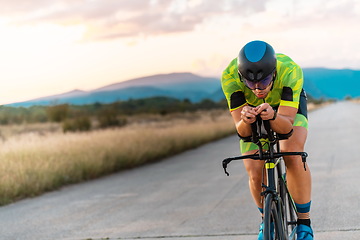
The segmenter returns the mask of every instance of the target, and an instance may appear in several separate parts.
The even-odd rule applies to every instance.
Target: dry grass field
[[[231,116],[227,110],[213,110],[191,113],[171,114],[163,116],[157,115],[139,115],[128,118],[129,124],[124,127],[86,132],[64,133],[60,124],[52,123],[12,125],[0,126],[0,142],[1,146],[0,157],[0,206],[17,200],[38,195],[58,188],[67,184],[76,183],[162,159],[189,149],[194,148],[203,144],[235,133],[235,128]],[[308,107],[310,111],[322,106],[309,104]]]
[[[0,205],[6,204],[23,198],[35,196],[47,191],[54,190],[64,185],[95,178],[107,174],[161,159],[214,140],[235,133],[234,125],[229,112],[216,110],[165,116],[139,116],[128,119],[130,123],[125,127],[87,132],[69,133],[64,134],[59,126],[55,124],[38,124],[0,127],[1,136],[0,167],[1,174],[0,189]]]

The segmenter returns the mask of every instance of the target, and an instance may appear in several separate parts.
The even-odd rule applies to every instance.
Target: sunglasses
[[[253,90],[257,89],[262,90],[266,89],[271,83],[274,80],[275,76],[275,71],[268,75],[268,76],[263,79],[259,81],[251,81],[243,77],[242,78],[245,84],[249,89]]]

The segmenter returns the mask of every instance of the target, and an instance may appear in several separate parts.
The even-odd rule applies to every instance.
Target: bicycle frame
[[[301,156],[305,171],[306,169],[306,159],[308,155],[306,152],[280,152],[279,142],[280,138],[271,128],[269,120],[262,120],[259,116],[256,122],[251,125],[252,131],[251,141],[257,145],[259,150],[258,152],[259,153],[228,158],[224,159],[222,163],[224,171],[228,177],[227,166],[230,162],[236,160],[251,159],[264,161],[267,179],[267,186],[263,183],[262,187],[265,189],[261,194],[264,198],[266,207],[267,206],[266,199],[269,194],[273,200],[268,201],[274,201],[279,212],[270,213],[271,210],[264,208],[265,216],[264,220],[267,214],[274,214],[278,216],[282,223],[277,223],[284,226],[277,226],[279,230],[278,239],[293,239],[295,229],[289,234],[288,233],[287,225],[296,225],[296,222],[291,222],[287,220],[288,217],[284,205],[291,204],[292,209],[296,209],[293,201],[288,191],[286,181],[285,170],[282,170],[280,163],[284,156]],[[266,152],[263,148],[263,145],[260,140],[262,138],[267,138],[269,148]],[[264,232],[268,232],[266,234],[270,235],[270,225],[264,227]],[[282,190],[277,189],[277,184],[279,184],[282,180]],[[266,134],[261,133],[261,126],[263,126],[266,132]],[[276,170],[279,175],[276,177]],[[270,215],[269,218],[268,224],[270,224]],[[269,202],[268,207],[272,204]],[[289,196],[287,200],[286,194]]]

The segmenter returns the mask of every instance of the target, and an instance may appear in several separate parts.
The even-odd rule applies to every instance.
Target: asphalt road
[[[0,239],[10,240],[15,239],[33,240],[52,239],[152,239],[175,240],[231,240],[238,239],[245,240],[256,239],[260,218],[257,210],[250,197],[247,182],[247,176],[241,162],[230,164],[230,177],[225,176],[221,167],[221,159],[238,154],[238,144],[236,135],[206,145],[154,164],[123,172],[85,183],[69,186],[33,199],[28,199],[0,208]],[[359,208],[360,186],[360,159],[357,146],[360,139],[360,104],[338,103],[312,112],[309,116],[310,123],[308,140],[306,149],[310,156],[308,160],[313,176],[312,222],[317,240],[342,239],[360,239],[360,212]]]

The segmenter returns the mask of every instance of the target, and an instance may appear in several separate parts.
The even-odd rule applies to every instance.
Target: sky
[[[191,72],[195,74],[220,78],[222,71],[246,43],[253,40],[263,40],[272,45],[276,52],[287,54],[303,68],[315,67],[360,69],[360,1],[354,0],[199,0],[30,0],[20,3],[16,1],[0,0],[0,104],[12,103],[66,92],[78,89],[88,91],[102,86],[143,76],[176,72]]]

